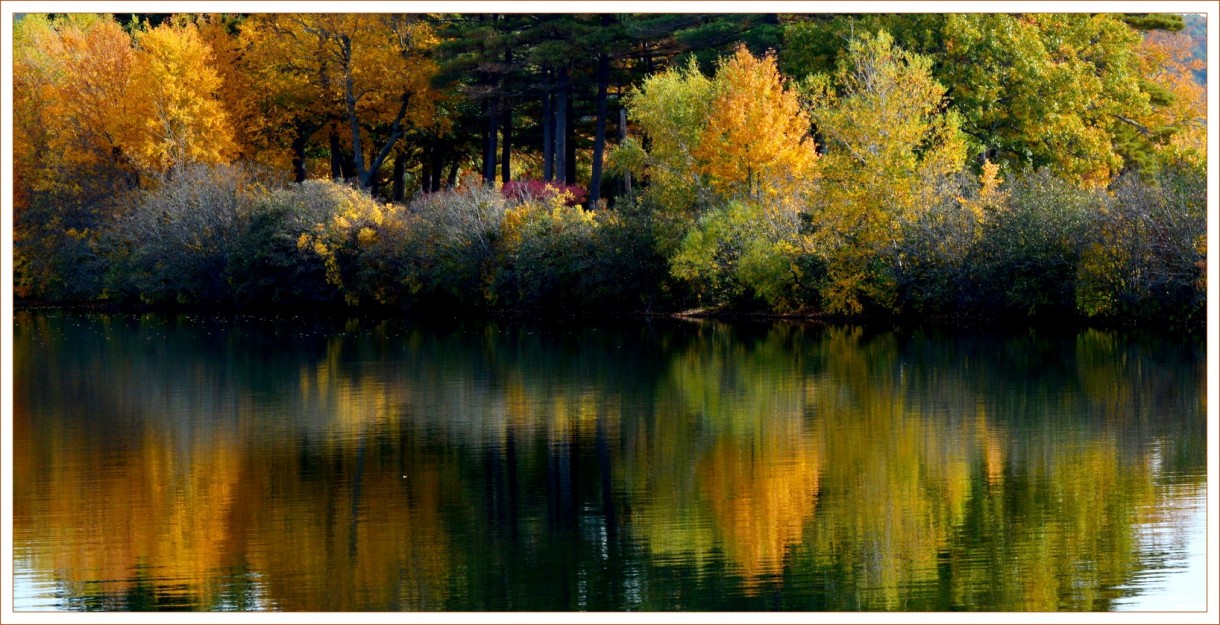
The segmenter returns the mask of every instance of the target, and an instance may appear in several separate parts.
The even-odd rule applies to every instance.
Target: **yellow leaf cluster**
[[[698,170],[707,177],[715,191],[725,196],[742,195],[756,199],[791,195],[814,176],[817,157],[807,114],[802,110],[795,91],[786,88],[781,78],[773,55],[756,58],[743,46],[720,64],[713,82],[713,97],[708,117],[692,154],[697,161]]]
[[[138,32],[136,39],[136,78],[133,85],[145,110],[143,115],[146,137],[141,143],[138,156],[148,168],[161,171],[191,163],[223,163],[236,155],[228,118],[220,102],[221,79],[212,65],[212,49],[201,39],[195,24],[166,22],[154,29]]]

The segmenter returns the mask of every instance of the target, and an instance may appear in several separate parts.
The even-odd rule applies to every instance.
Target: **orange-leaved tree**
[[[307,121],[319,112],[335,131],[341,128],[351,153],[350,166],[357,181],[363,189],[372,189],[378,182],[380,169],[408,128],[429,125],[434,114],[434,96],[430,81],[437,69],[429,53],[438,41],[430,26],[417,15],[377,14],[296,14],[258,16],[242,32],[252,45],[251,70],[262,76],[274,77],[267,94],[301,110],[296,119],[284,118],[279,124],[297,125],[297,133],[310,132],[314,125]],[[332,153],[339,147],[337,134]]]
[[[807,113],[802,109],[797,91],[785,84],[770,53],[758,59],[743,47],[721,61],[707,89],[708,102],[703,122],[696,126],[695,142],[690,150],[689,161],[698,178],[711,190],[712,199],[694,226],[687,231],[671,264],[675,275],[693,283],[705,303],[722,303],[740,296],[757,296],[780,308],[797,307],[802,273],[795,260],[804,246],[801,230],[802,218],[816,190],[818,159]]]
[[[774,55],[769,54],[757,59],[742,45],[719,64],[712,86],[712,100],[709,113],[698,142],[692,151],[699,171],[705,174],[715,190],[725,196],[736,196],[755,200],[795,194],[814,174],[816,155],[808,116],[801,108],[796,92],[786,87],[778,71]]]
[[[135,74],[132,81],[144,133],[136,149],[136,156],[147,169],[160,172],[194,163],[221,163],[232,159],[236,150],[227,116],[220,101],[221,79],[214,67],[211,47],[203,41],[195,24],[184,18],[165,22],[155,28],[136,31]]]
[[[138,184],[138,167],[132,158],[141,134],[140,120],[133,112],[134,56],[129,35],[109,17],[76,14],[53,17],[27,13],[14,21],[13,63],[14,282],[16,293],[54,299],[82,299],[96,296],[101,272],[95,249],[96,232],[117,207],[116,197]]]

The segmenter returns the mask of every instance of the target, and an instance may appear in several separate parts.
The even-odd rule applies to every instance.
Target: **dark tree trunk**
[[[562,179],[565,184],[572,185],[576,183],[576,151],[574,115],[574,108],[573,98],[569,95],[567,102],[565,118],[566,118],[565,129],[566,134],[565,141],[564,159],[565,163],[565,175]]]
[[[619,109],[619,136],[620,144],[626,141],[627,137],[627,121],[625,108]],[[628,170],[623,177],[624,193],[628,195],[632,193],[632,186],[631,175]]]
[[[555,123],[554,136],[555,178],[562,182],[566,182],[567,177],[566,162],[566,147],[568,114],[568,73],[566,67],[559,70],[559,88],[554,107]]]
[[[433,155],[437,148],[433,145],[426,145],[421,155],[420,166],[420,176],[421,190],[425,192],[431,192],[433,182],[431,174],[432,170],[431,164]]]
[[[497,125],[494,102],[489,99],[486,104],[486,115],[487,125],[484,130],[483,173],[484,184],[493,184],[495,177],[496,154],[497,140]]]
[[[430,169],[430,178],[431,182],[428,189],[431,193],[441,190],[444,160],[444,153],[439,147],[434,149],[431,156]]]
[[[354,166],[362,188],[368,188],[367,178],[365,171],[363,149],[358,117],[356,113],[357,96],[355,92],[352,62],[352,47],[350,38],[346,35],[341,35],[339,38],[341,45],[344,74],[344,101],[347,113],[347,120],[350,127]]]
[[[598,87],[596,105],[596,121],[591,173],[588,197],[588,205],[591,210],[598,207],[601,191],[601,183],[607,119],[607,95],[609,79],[609,54],[604,53],[599,54],[597,75]],[[607,22],[603,18],[603,25]]]
[[[542,130],[543,138],[543,179],[548,182],[554,180],[554,127],[555,123],[554,108],[554,96],[550,93],[548,84],[547,91],[543,96]],[[549,83],[550,69],[544,70],[545,80]]]
[[[300,183],[304,182],[306,178],[305,159],[305,149],[309,135],[302,130],[298,128],[298,132],[292,143],[292,164],[295,182]]]
[[[363,154],[358,152],[354,158],[358,180],[361,187],[370,190],[371,195],[376,195],[376,187],[380,184],[379,175],[380,170],[399,139],[405,132],[403,125],[408,110],[411,97],[411,93],[404,93],[401,97],[400,107],[390,127],[388,135],[385,141],[372,157],[366,170]],[[358,143],[355,136],[353,140],[354,147]],[[355,113],[353,108],[350,113],[354,117]],[[372,147],[376,148],[376,144],[372,143]],[[356,126],[353,122],[354,133]]]
[[[507,97],[502,97],[501,102],[502,110],[501,133],[502,144],[501,149],[501,182],[507,184],[511,179],[511,165],[510,161],[512,137],[512,104]],[[504,59],[505,67],[512,67],[512,51],[509,47],[504,53]]]
[[[447,182],[448,188],[452,189],[456,187],[457,183],[459,167],[459,160],[454,160],[451,164]]]
[[[512,124],[512,108],[506,104],[505,109],[502,114],[501,129],[501,136],[502,140],[501,151],[501,182],[507,184],[511,179],[511,167],[510,163],[512,134],[513,129]]]
[[[332,127],[329,137],[331,170],[332,180],[341,182],[344,178],[343,154],[340,147],[338,132]]]
[[[402,202],[405,195],[405,180],[406,156],[404,151],[398,151],[395,156],[393,164],[393,185],[391,198],[393,202]]]

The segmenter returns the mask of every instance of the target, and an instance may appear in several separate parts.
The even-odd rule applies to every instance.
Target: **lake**
[[[14,323],[14,589],[16,610],[550,611],[773,610],[897,611],[1196,610],[1205,609],[1206,351],[1203,339],[1110,331],[956,332],[790,323],[636,320],[587,326],[496,322],[420,325],[379,319],[336,320],[18,311]]]

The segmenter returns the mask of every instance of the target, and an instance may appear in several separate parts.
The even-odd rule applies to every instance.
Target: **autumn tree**
[[[330,61],[321,51],[321,42],[298,29],[289,28],[291,22],[272,14],[257,14],[249,17],[241,23],[236,45],[240,55],[238,75],[246,78],[249,90],[234,94],[241,104],[231,110],[246,132],[243,139],[251,144],[262,160],[273,164],[290,165],[294,180],[302,183],[307,177],[306,149],[324,128],[331,127],[337,143],[338,104],[333,93],[328,89]],[[243,85],[230,83],[229,92]],[[332,163],[339,154],[331,154]]]
[[[196,24],[184,19],[163,23],[155,28],[138,31],[135,38],[136,51],[133,87],[136,91],[137,105],[147,108],[139,118],[143,123],[144,135],[138,145],[136,156],[147,169],[160,172],[194,163],[217,163],[229,161],[235,152],[231,127],[220,100],[221,79],[212,65],[213,54],[210,47],[201,39]]]
[[[1131,121],[1130,125],[1124,127],[1135,141],[1162,161],[1182,161],[1202,166],[1206,158],[1206,87],[1195,80],[1195,72],[1206,68],[1206,62],[1192,56],[1192,42],[1189,36],[1181,32],[1152,31],[1145,34],[1137,50],[1142,89],[1150,94],[1150,107],[1145,116]]]
[[[63,175],[54,177],[62,184],[78,185],[84,182],[71,176],[69,169],[78,166],[100,166],[115,172],[129,173],[134,171],[133,157],[139,150],[144,127],[136,108],[139,102],[133,89],[137,71],[136,55],[130,38],[117,23],[103,17],[83,15],[51,19],[31,14],[20,19],[14,43],[14,106],[20,105],[19,124],[16,129],[15,148],[19,169],[37,163],[43,167],[61,169]],[[51,181],[45,180],[35,188],[45,188]]]
[[[635,141],[624,144],[615,159],[649,179],[646,196],[669,219],[669,245],[678,247],[672,263],[675,275],[691,282],[713,304],[748,293],[744,285],[751,282],[775,304],[793,275],[784,258],[799,227],[799,215],[811,191],[817,157],[809,132],[810,123],[795,94],[780,78],[773,56],[756,57],[743,47],[721,61],[713,78],[705,77],[692,62],[683,70],[668,70],[649,79],[629,101],[630,110],[650,145],[648,151]]]
[[[302,103],[311,97],[327,108],[326,113],[341,128],[351,152],[351,171],[360,187],[374,191],[380,180],[380,170],[403,135],[413,126],[429,124],[434,111],[429,81],[436,68],[428,54],[436,41],[431,29],[419,16],[390,14],[293,14],[266,16],[265,21],[253,23],[249,29],[251,39],[268,38],[264,48],[269,71],[289,74],[282,82],[282,96]],[[331,152],[340,146],[332,141]]]
[[[14,283],[17,293],[52,299],[87,299],[97,296],[104,267],[96,249],[97,232],[115,214],[120,196],[138,185],[140,172],[136,159],[144,130],[133,88],[136,60],[129,35],[110,18],[82,14],[50,18],[39,15],[25,15],[16,20],[13,41],[13,67]]]
[[[697,144],[692,151],[699,171],[705,175],[715,190],[722,195],[736,195],[751,199],[794,194],[812,176],[816,155],[808,117],[801,108],[794,91],[786,88],[778,72],[774,56],[755,57],[743,46],[719,65],[714,82],[710,111]]]
[[[710,200],[710,187],[698,171],[694,153],[707,122],[714,90],[712,80],[704,76],[693,63],[681,68],[673,68],[647,77],[639,88],[627,96],[628,118],[634,121],[648,146],[647,151],[639,139],[631,137],[620,146],[613,159],[617,167],[647,177],[648,185],[644,196],[664,212],[691,218],[700,204],[706,205]]]
[[[892,262],[903,226],[937,203],[949,177],[961,169],[967,151],[957,115],[946,110],[945,88],[931,77],[931,59],[896,48],[891,37],[883,31],[875,36],[865,35],[850,42],[833,76],[817,75],[806,82],[810,116],[827,145],[822,162],[823,190],[815,203],[810,244],[816,256],[826,259],[826,272],[823,299],[828,310],[844,313],[859,313],[867,300],[888,307],[894,295],[894,285],[887,267]]]
[[[1113,15],[1061,14],[952,14],[947,17],[942,79],[953,88],[953,104],[963,117],[962,129],[977,141],[985,157],[1006,166],[1052,167],[1062,176],[1080,184],[1103,185],[1124,168],[1124,160],[1113,139],[1117,128],[1137,119],[1147,111],[1149,98],[1139,87],[1137,57],[1140,34]]]

